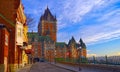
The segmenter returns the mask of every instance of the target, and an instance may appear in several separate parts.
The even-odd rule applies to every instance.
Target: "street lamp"
[[[81,55],[80,55],[82,47],[80,46],[77,48],[79,52],[79,72],[81,70],[80,65],[81,59]]]
[[[56,51],[55,49],[54,56],[54,61],[56,65]]]

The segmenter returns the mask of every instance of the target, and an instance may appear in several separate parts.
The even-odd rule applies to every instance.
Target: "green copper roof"
[[[57,42],[56,45],[57,48],[58,46],[62,48],[64,48],[65,45],[66,47],[66,43],[64,42]]]
[[[40,36],[38,33],[34,32],[28,32],[28,38],[31,38],[33,43],[36,38],[38,42],[45,41],[52,41],[52,39],[48,36]]]
[[[28,32],[27,35],[28,33],[28,38],[30,38],[38,36],[38,33],[32,32]]]
[[[38,41],[51,41],[51,38],[48,36],[39,36],[38,39]]]

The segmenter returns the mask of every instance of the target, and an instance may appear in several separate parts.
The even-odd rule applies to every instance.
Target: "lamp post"
[[[108,63],[108,59],[107,54],[105,57],[106,61],[106,66]]]
[[[81,70],[80,66],[81,58],[81,54],[80,56],[81,50],[82,47],[80,46],[78,47],[79,55],[79,72]]]
[[[56,58],[55,60],[56,56],[56,51],[55,49],[54,56],[54,61],[56,65]]]

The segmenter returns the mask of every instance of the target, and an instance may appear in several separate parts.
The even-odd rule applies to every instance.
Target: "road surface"
[[[57,63],[56,64],[52,63],[51,64],[46,62],[38,62],[32,65],[33,66],[28,66],[18,70],[17,72],[120,72],[120,70],[112,70],[106,69],[96,68],[92,67],[92,68],[88,66],[84,67],[81,67],[81,71],[78,71],[78,68],[80,67],[76,66],[72,66],[63,64]]]
[[[74,71],[68,70],[64,68],[56,66],[52,64],[44,62],[38,62],[40,63],[36,63],[33,65],[32,66],[30,69],[30,72],[76,72]]]

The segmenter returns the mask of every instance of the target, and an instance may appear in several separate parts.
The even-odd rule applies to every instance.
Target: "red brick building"
[[[57,31],[57,26],[56,28],[57,24],[57,20],[55,16],[53,16],[48,7],[47,8],[42,16],[41,15],[40,21],[38,25],[38,34],[41,36],[50,36],[51,39],[56,42],[56,40],[57,38],[56,39],[57,35],[56,37],[57,33],[56,35]]]
[[[57,26],[56,28],[57,21],[55,16],[53,16],[48,7],[45,9],[45,10],[44,14],[40,17],[40,21],[38,25],[38,32],[36,33],[33,32],[29,33],[28,32],[29,44],[31,44],[34,52],[33,51],[33,55],[32,53],[34,59],[39,59],[37,60],[41,59],[45,59],[51,62],[52,61],[53,63],[54,59],[54,53],[56,40]]]
[[[69,58],[75,58],[76,59],[80,57],[85,58],[87,57],[87,52],[85,43],[83,42],[81,38],[80,39],[78,43],[75,41],[74,37],[73,37],[69,40],[68,44],[68,48]]]
[[[64,42],[58,42],[56,43],[55,52],[55,58],[66,58],[67,56],[67,44]]]
[[[0,23],[0,72],[6,72],[8,69],[8,58],[9,44],[9,30],[4,26],[6,25],[1,25]]]
[[[52,40],[51,39],[49,36],[39,36],[38,33],[32,32],[30,33],[29,31],[28,36],[28,43],[32,45],[33,54],[32,52],[33,62],[34,60],[35,59],[39,59],[37,60],[44,59],[45,59],[51,62],[55,61],[54,60],[54,52],[55,46],[55,42]]]
[[[23,9],[24,9],[22,4],[21,1],[22,0],[0,0],[0,23],[4,24],[6,27],[10,29],[9,38],[10,39],[9,42],[9,55],[8,53],[9,59],[8,63],[9,65],[9,72],[15,72],[16,70],[19,66],[19,64],[23,64],[21,62],[22,58],[21,55],[22,57],[21,53],[22,55],[21,51],[22,52],[20,48],[23,46],[23,41],[19,42],[17,41],[23,40],[22,37],[24,32],[23,31],[23,24],[24,26],[26,22],[26,18],[24,14]],[[20,35],[21,37],[20,39],[17,35]],[[20,24],[22,28],[21,29],[19,28]]]

